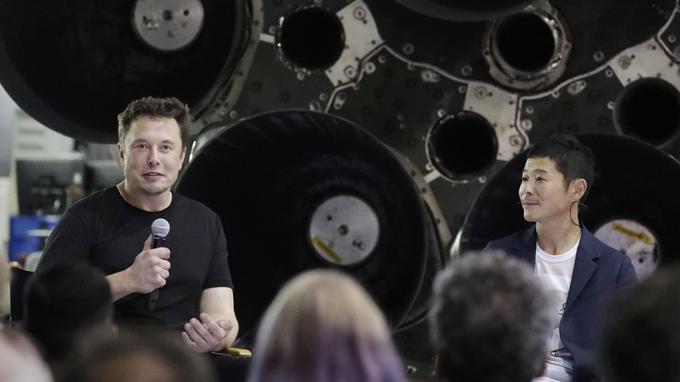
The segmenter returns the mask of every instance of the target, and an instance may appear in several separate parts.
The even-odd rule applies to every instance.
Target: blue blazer
[[[608,299],[615,290],[637,281],[636,273],[629,258],[598,240],[583,226],[582,233],[575,259],[575,263],[565,308],[560,325],[560,334],[562,341],[574,358],[574,382],[592,380],[595,376],[595,364],[603,319],[604,309]],[[490,242],[485,249],[504,250],[508,255],[521,259],[534,266],[537,236],[535,226],[525,231],[521,231],[504,238]]]

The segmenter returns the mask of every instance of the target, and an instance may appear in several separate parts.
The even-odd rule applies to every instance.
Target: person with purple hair
[[[351,277],[335,271],[323,270],[313,270],[299,275],[284,286],[266,312],[258,331],[248,382],[342,382],[346,381],[379,382],[406,382],[403,367],[392,342],[384,316],[368,294]]]

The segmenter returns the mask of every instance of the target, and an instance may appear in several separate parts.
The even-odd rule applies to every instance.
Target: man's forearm
[[[200,303],[200,311],[207,314],[210,318],[216,322],[220,320],[226,321],[231,328],[224,339],[224,347],[231,346],[238,334],[238,322],[235,315],[233,305],[233,292],[231,288],[227,287],[215,287],[203,290]]]
[[[125,270],[106,276],[107,281],[110,285],[113,301],[116,301],[134,292],[129,286],[129,282],[126,276]]]
[[[232,329],[225,340],[225,348],[231,346],[234,342],[238,334],[239,328],[238,323],[236,319],[233,319],[232,324],[233,322],[233,326]]]

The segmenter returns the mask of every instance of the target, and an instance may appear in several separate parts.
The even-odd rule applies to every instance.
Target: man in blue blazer
[[[594,370],[595,356],[600,336],[603,310],[606,300],[615,290],[636,282],[636,275],[629,258],[601,242],[579,223],[579,203],[586,196],[593,181],[594,165],[592,152],[572,136],[558,135],[551,138],[529,149],[523,171],[519,194],[525,220],[536,223],[532,228],[489,243],[486,248],[502,250],[533,265],[537,275],[547,289],[551,290],[555,297],[554,309],[555,327],[548,341],[545,372],[536,381],[546,382],[559,381],[591,381],[595,376]]]

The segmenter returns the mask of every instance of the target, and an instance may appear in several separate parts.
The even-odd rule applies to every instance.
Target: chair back
[[[24,293],[26,285],[33,275],[33,272],[23,269],[18,263],[10,263],[10,275],[11,279],[10,284],[10,325],[15,326],[23,320],[24,316]]]

